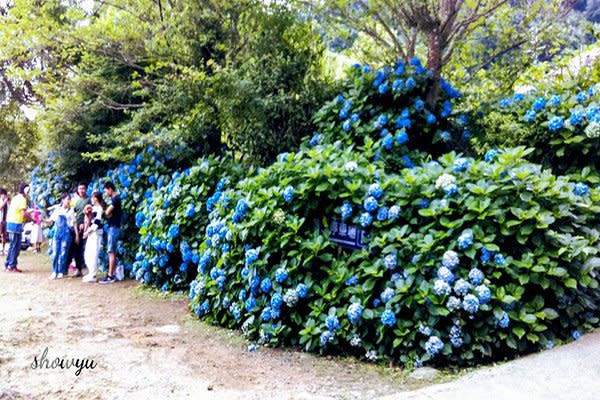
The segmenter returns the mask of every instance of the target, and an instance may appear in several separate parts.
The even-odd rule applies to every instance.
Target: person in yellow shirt
[[[29,189],[29,185],[22,183],[19,187],[19,193],[13,197],[7,212],[6,223],[6,229],[8,233],[10,242],[9,249],[5,264],[5,271],[10,272],[23,272],[18,267],[18,258],[20,251],[23,228],[23,224],[30,219],[30,217],[27,212],[28,208],[28,201],[27,194]]]

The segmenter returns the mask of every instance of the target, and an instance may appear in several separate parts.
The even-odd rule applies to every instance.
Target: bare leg
[[[115,255],[113,252],[109,252],[111,253],[108,253],[109,261],[109,266],[108,275],[111,276],[115,276]]]

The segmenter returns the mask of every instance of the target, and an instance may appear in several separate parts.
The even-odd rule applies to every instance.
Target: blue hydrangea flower
[[[533,110],[529,110],[525,113],[524,120],[527,122],[531,122],[535,120],[536,116],[536,112]]]
[[[583,92],[579,92],[575,97],[575,101],[579,103],[580,103],[584,102],[587,98],[587,94],[586,93],[582,91]]]
[[[436,355],[443,349],[444,345],[440,338],[436,336],[430,336],[425,345],[425,349],[428,354],[432,357]]]
[[[454,275],[450,269],[444,266],[443,266],[438,269],[437,274],[437,278],[441,280],[450,284],[454,281]]]
[[[573,193],[576,195],[581,196],[585,196],[589,195],[589,186],[584,183],[578,182],[580,183],[575,184],[574,186]]]
[[[405,130],[406,129],[401,129],[396,135],[396,141],[399,145],[403,145],[407,143],[409,139],[408,135]]]
[[[299,283],[296,287],[296,293],[299,298],[305,298],[307,295],[307,286],[303,283]]]
[[[484,279],[484,275],[482,271],[477,268],[472,268],[469,272],[468,276],[473,285],[478,285],[482,284]]]
[[[383,83],[378,86],[378,91],[380,94],[384,94],[388,92],[389,88],[389,85],[387,83]]]
[[[416,80],[414,78],[410,77],[409,77],[406,81],[405,85],[407,89],[411,90],[415,88],[417,84]]]
[[[337,317],[338,316],[332,315],[334,316],[329,316],[327,317],[325,322],[326,326],[329,331],[333,332],[339,329],[340,328],[339,321]]]
[[[247,249],[245,253],[245,264],[248,266],[255,262],[258,258],[259,254],[259,249]]]
[[[359,222],[362,227],[365,228],[371,225],[373,221],[373,219],[372,215],[367,212],[365,212],[360,215]]]
[[[320,140],[320,135],[317,133],[315,133],[312,137],[309,143],[311,146],[315,146],[319,144]]]
[[[280,294],[278,293],[274,293],[271,298],[270,303],[272,311],[273,310],[280,310],[283,300]]]
[[[499,101],[499,107],[502,108],[506,108],[511,106],[511,99],[509,98],[504,98]]]
[[[352,123],[354,123],[358,122],[360,118],[358,114],[356,113],[354,113],[352,114],[350,120],[351,118]]]
[[[385,206],[384,206],[378,209],[377,216],[378,221],[383,221],[387,219],[388,217],[388,208]]]
[[[476,293],[477,291],[477,296],[479,300],[480,304],[485,304],[489,302],[491,298],[491,292],[488,286],[482,285],[480,285],[475,288]]]
[[[382,145],[387,151],[391,150],[393,146],[394,140],[393,136],[391,134],[387,134],[383,139],[382,141]]]
[[[352,324],[357,324],[360,319],[362,315],[363,309],[363,308],[360,303],[353,303],[348,307],[347,312],[347,314],[348,318]]]
[[[282,267],[281,267],[276,270],[275,277],[276,282],[281,283],[285,282],[287,280],[288,276],[288,272],[286,268]]]
[[[387,288],[380,294],[380,298],[383,303],[386,303],[394,297],[395,293],[395,291],[391,288]]]
[[[575,340],[577,340],[581,338],[581,334],[576,330],[572,332],[572,338]]]
[[[322,333],[320,337],[320,343],[322,347],[324,347],[329,343],[333,342],[334,338],[334,334],[333,333],[329,331],[326,331]]]
[[[532,109],[537,112],[538,111],[542,110],[545,106],[546,105],[546,101],[543,97],[539,97],[535,99],[532,105]]]
[[[369,196],[364,202],[364,207],[366,211],[371,212],[375,211],[378,207],[378,203],[377,199],[373,196]]]
[[[440,136],[441,140],[445,142],[449,142],[451,140],[451,136],[450,132],[446,131],[442,131],[440,134]]]
[[[467,281],[461,278],[455,283],[454,288],[455,293],[461,296],[463,296],[467,294],[471,288],[471,284]]]
[[[427,113],[426,118],[426,122],[429,126],[430,125],[434,124],[437,120],[436,116],[435,115],[431,113]]]
[[[452,346],[456,348],[460,347],[463,344],[462,333],[460,326],[454,324],[450,331],[450,338]]]
[[[272,284],[271,280],[267,277],[261,281],[260,287],[262,292],[264,293],[268,293],[270,292],[272,288]]]
[[[552,340],[548,340],[546,344],[546,349],[548,349],[549,350],[553,348],[555,344],[554,343]]]
[[[415,110],[420,111],[422,111],[423,110],[425,105],[424,101],[419,98],[418,97],[415,101],[414,106]]]
[[[552,95],[549,100],[547,104],[547,105],[551,107],[555,107],[561,104],[561,99],[560,95]]]
[[[348,286],[355,286],[358,282],[358,278],[354,275],[352,275],[345,281],[345,285]]]
[[[487,250],[488,249],[484,247],[481,249],[481,253],[482,253],[480,258],[482,263],[485,264],[487,264],[490,260],[493,254],[493,253]]]
[[[477,297],[471,294],[468,294],[464,297],[463,302],[463,309],[468,312],[468,313],[473,314],[477,312],[479,307],[479,301]]]
[[[386,115],[385,114],[381,114],[377,119],[375,123],[375,127],[378,129],[385,127],[388,121],[388,119]]]
[[[555,116],[553,116],[550,120],[548,126],[551,131],[554,132],[560,129],[564,126],[564,121],[561,117]]]
[[[256,301],[254,297],[250,296],[245,302],[245,308],[247,312],[251,312],[256,306],[257,305]]]
[[[294,188],[290,185],[289,185],[283,190],[282,195],[283,199],[287,202],[291,202],[293,200],[294,192]]]
[[[271,320],[271,308],[269,307],[265,307],[262,311],[260,317],[263,322]]]
[[[459,158],[454,161],[453,168],[454,172],[461,172],[465,171],[469,167],[469,163],[467,159],[465,158]]]
[[[392,90],[395,92],[402,90],[404,84],[402,80],[401,79],[397,79],[393,81],[392,86]]]
[[[343,120],[347,119],[349,115],[348,114],[348,110],[344,109],[341,109],[339,113],[339,118]]]
[[[347,202],[345,202],[341,207],[341,214],[342,220],[346,220],[347,218],[351,217],[353,210],[351,205]]]
[[[443,189],[446,196],[450,197],[457,193],[458,191],[458,187],[456,184],[452,183],[453,184],[448,185],[445,187]]]
[[[429,336],[433,333],[432,332],[431,328],[426,325],[422,324],[420,324],[418,328],[419,333],[423,334],[425,336]]]
[[[399,206],[395,205],[391,207],[390,208],[388,212],[388,218],[392,220],[398,219],[401,209]]]
[[[353,105],[351,101],[350,100],[346,100],[344,103],[343,108],[344,109],[348,111],[352,109]]]
[[[487,162],[493,162],[497,157],[500,153],[497,149],[491,149],[487,151],[484,156],[484,160]]]
[[[338,104],[343,104],[344,100],[344,98],[342,94],[338,94],[337,99]]]
[[[390,310],[386,310],[382,313],[381,317],[381,321],[383,325],[388,326],[394,326],[396,323],[396,318],[394,313]]]
[[[369,186],[368,191],[368,195],[374,197],[375,199],[379,199],[383,194],[383,190],[380,184],[378,183],[374,183],[370,185]]]
[[[394,253],[390,254],[388,254],[384,259],[384,263],[387,270],[391,270],[396,268],[397,264],[397,255]]]
[[[495,254],[494,259],[494,263],[500,266],[504,266],[506,263],[505,259],[503,255],[498,253],[499,254]]]
[[[571,125],[578,125],[582,123],[583,121],[584,115],[582,110],[574,110],[573,112],[572,110],[569,120]]]
[[[445,281],[441,279],[436,279],[434,283],[434,287],[433,290],[435,294],[439,296],[443,295],[447,295],[450,294],[451,290],[449,284]]]
[[[458,254],[454,251],[450,250],[445,252],[442,258],[442,265],[452,270],[456,267],[458,266],[459,262]]]
[[[468,229],[462,232],[458,239],[458,245],[459,249],[463,250],[469,248],[473,243],[473,234],[472,230]]]
[[[446,306],[449,311],[454,311],[460,308],[461,304],[460,300],[456,297],[454,296],[450,296],[448,299]]]
[[[508,327],[510,322],[509,314],[504,311],[502,311],[502,316],[498,319],[496,321],[497,325],[501,328],[504,329]]]
[[[349,132],[351,129],[351,121],[349,120],[345,120],[342,126],[342,128],[345,132]]]

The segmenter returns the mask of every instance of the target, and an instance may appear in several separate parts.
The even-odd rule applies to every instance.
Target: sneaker
[[[56,279],[62,279],[64,277],[63,273],[58,273],[56,277]]]
[[[113,276],[106,275],[102,280],[101,280],[97,283],[104,284],[109,284],[114,283],[116,282],[116,278]]]
[[[97,279],[95,275],[88,274],[82,278],[82,281],[86,283],[93,283],[97,282]]]
[[[56,279],[57,278],[57,274],[54,272],[50,275],[49,279],[52,280]]]
[[[7,272],[11,272],[20,273],[23,271],[18,268],[19,267],[15,267],[13,268],[9,268]]]
[[[82,277],[83,275],[81,271],[80,270],[76,270],[76,272],[70,277],[75,278]]]

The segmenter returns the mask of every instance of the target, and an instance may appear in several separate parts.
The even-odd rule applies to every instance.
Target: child
[[[86,241],[84,256],[85,263],[88,268],[88,274],[84,276],[82,280],[87,283],[96,282],[97,278],[98,262],[98,257],[102,242],[102,218],[104,207],[104,203],[100,192],[94,192],[91,197],[91,201],[92,205],[87,204],[84,208],[84,231],[83,236]]]
[[[62,279],[67,272],[67,264],[69,260],[69,249],[74,236],[75,213],[70,207],[70,196],[67,192],[61,195],[61,202],[60,206],[56,208],[51,217],[49,222],[55,222],[53,242],[53,272],[49,279]]]
[[[41,245],[43,240],[42,229],[42,214],[39,206],[37,204],[33,209],[31,214],[32,216],[32,227],[30,235],[30,241],[32,246],[32,250],[39,254],[41,251]]]

